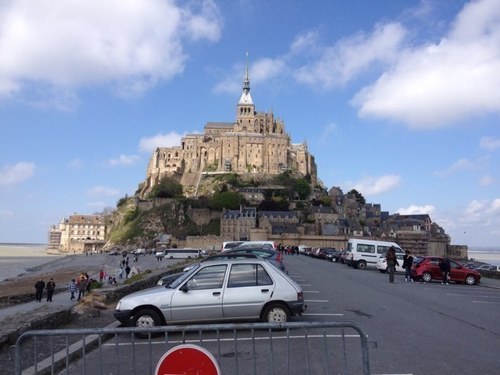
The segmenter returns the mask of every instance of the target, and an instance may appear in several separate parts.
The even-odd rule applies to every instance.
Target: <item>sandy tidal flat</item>
[[[46,254],[46,245],[26,245],[4,244],[0,244],[0,281],[20,275],[27,272],[31,268],[48,263],[63,256],[56,256]]]

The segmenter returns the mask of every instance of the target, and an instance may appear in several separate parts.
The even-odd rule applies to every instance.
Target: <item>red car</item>
[[[429,282],[432,280],[437,280],[442,281],[442,272],[440,271],[439,264],[444,257],[426,256],[428,257],[420,257],[415,259],[413,263],[411,272],[412,276],[415,280],[420,280],[425,282]],[[469,285],[480,284],[481,274],[475,270],[466,268],[460,264],[452,260],[450,260],[451,269],[449,275],[449,280],[458,283],[465,283]]]

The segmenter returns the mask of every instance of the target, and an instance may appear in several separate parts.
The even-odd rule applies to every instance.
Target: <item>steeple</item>
[[[247,59],[246,64],[245,75],[243,83],[243,92],[241,96],[238,105],[244,104],[242,105],[249,104],[253,104],[253,102],[252,98],[250,94],[250,83],[249,79],[248,58],[248,51],[246,54]]]

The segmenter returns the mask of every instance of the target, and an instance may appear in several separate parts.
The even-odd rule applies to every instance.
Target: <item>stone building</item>
[[[250,240],[250,230],[256,228],[257,213],[255,207],[240,207],[240,210],[224,210],[221,217],[221,238],[225,240]]]
[[[243,91],[236,107],[236,120],[230,123],[220,122],[210,122],[206,123],[203,134],[189,134],[182,138],[180,146],[170,147],[157,147],[151,157],[147,170],[145,182],[141,186],[139,195],[143,199],[164,176],[180,176],[180,181],[183,185],[186,195],[196,195],[196,186],[203,172],[233,172],[239,174],[277,175],[287,170],[310,176],[313,183],[317,181],[317,169],[313,155],[310,154],[306,143],[298,144],[292,144],[290,135],[286,131],[284,121],[279,119],[271,112],[257,112],[250,91],[250,84],[247,67],[243,85]]]
[[[68,252],[75,252],[79,253],[86,252],[94,252],[101,251],[106,241],[106,224],[103,215],[73,215],[66,219],[62,219],[58,226],[53,226],[49,231],[49,251]]]

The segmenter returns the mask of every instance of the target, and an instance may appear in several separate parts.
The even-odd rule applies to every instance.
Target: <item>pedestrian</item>
[[[47,294],[47,302],[52,302],[52,299],[55,288],[55,283],[53,279],[51,277],[46,286]]]
[[[390,283],[394,283],[394,277],[395,269],[396,265],[399,265],[396,255],[394,246],[391,246],[388,251],[386,257],[387,266],[387,270],[389,274],[389,279]]]
[[[449,275],[451,268],[450,262],[448,258],[449,257],[445,257],[440,261],[439,266],[440,270],[442,273],[442,278],[443,276],[442,283],[440,284],[444,284],[449,285]]]
[[[75,279],[72,279],[72,280],[69,286],[69,291],[71,294],[70,300],[74,300],[75,298],[75,293],[78,289],[78,287],[76,283]]]
[[[411,276],[411,270],[413,262],[413,257],[408,249],[405,253],[405,255],[403,257],[403,267],[405,270],[405,282],[411,281],[412,283],[413,281],[413,280]]]
[[[100,284],[102,284],[105,276],[104,270],[101,269],[99,273],[99,280]]]
[[[43,291],[45,287],[45,282],[41,279],[43,278],[39,278],[39,280],[34,284],[36,300],[39,302],[41,302],[43,295]]]
[[[86,288],[87,290],[87,285],[88,281],[84,274],[81,274],[78,280],[78,290],[79,292],[77,300],[80,301],[81,298],[85,296]]]
[[[125,275],[127,279],[131,270],[131,268],[127,265],[125,269]]]
[[[123,277],[124,269],[123,265],[120,265],[119,278],[122,279]]]

